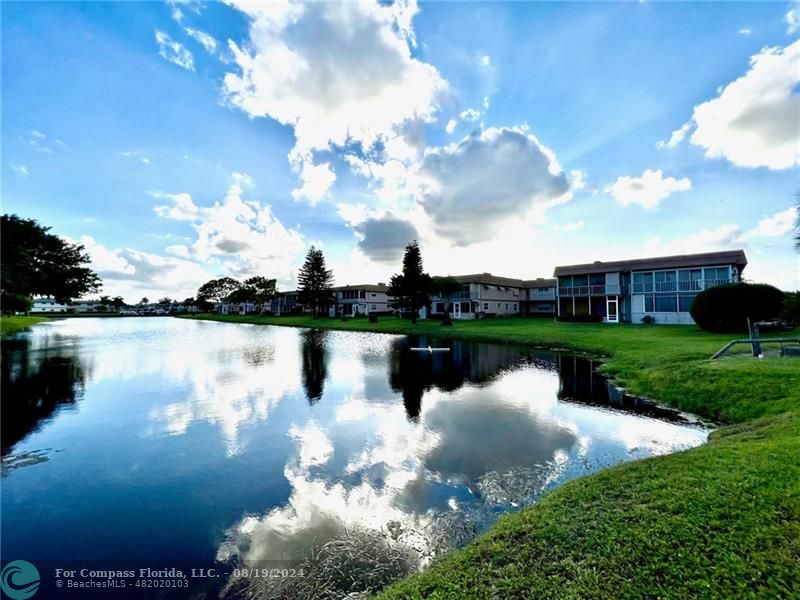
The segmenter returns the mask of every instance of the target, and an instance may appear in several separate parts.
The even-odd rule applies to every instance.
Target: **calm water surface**
[[[337,593],[370,589],[428,563],[436,554],[463,544],[486,528],[501,513],[529,504],[540,494],[575,477],[625,461],[671,452],[704,443],[708,430],[666,412],[620,396],[593,372],[593,364],[583,359],[507,345],[432,340],[380,334],[320,331],[157,318],[80,319],[51,322],[5,340],[2,349],[2,552],[4,560],[213,561],[220,565],[304,566],[307,575],[345,565],[355,582],[337,582]],[[226,578],[218,583],[225,593],[243,593],[255,585],[264,597],[307,594],[298,582]],[[418,353],[408,348],[432,344],[452,347],[450,353]]]

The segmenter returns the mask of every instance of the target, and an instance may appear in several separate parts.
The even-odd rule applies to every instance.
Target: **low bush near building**
[[[656,321],[655,317],[651,315],[644,315],[646,316],[642,317],[641,322],[645,324],[654,324]]]
[[[754,322],[775,319],[780,315],[784,304],[784,292],[770,285],[762,284],[737,283],[708,289],[697,294],[690,308],[690,314],[699,327],[706,331],[724,333],[747,332],[747,321]]]

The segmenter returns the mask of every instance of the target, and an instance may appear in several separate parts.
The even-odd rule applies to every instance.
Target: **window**
[[[588,284],[588,276],[586,275],[581,275],[579,276],[573,276],[573,286],[577,287],[578,286],[587,286]]]
[[[371,297],[373,297],[373,298],[377,296],[377,294],[375,293],[371,293]]]
[[[470,313],[471,311],[471,303],[469,302],[462,302],[461,305],[461,312],[464,313]]]
[[[681,312],[689,312],[690,308],[695,296],[694,294],[680,294],[678,298],[678,310]]]
[[[517,305],[515,302],[513,305],[513,311],[517,312],[515,311],[519,310],[517,309]]]
[[[435,303],[435,312],[439,313],[443,313],[444,311],[444,303],[440,302],[436,302],[438,303]]]
[[[593,286],[598,285],[605,285],[605,274],[594,274],[589,276],[589,284]]]
[[[501,307],[501,303],[498,302],[497,304],[497,308],[500,309]]]
[[[668,295],[655,295],[655,306],[656,312],[677,312],[677,300],[676,295],[670,294]]]
[[[373,311],[377,309],[376,305],[374,304],[371,305],[371,310],[373,310]]]
[[[640,272],[638,273],[633,273],[633,289],[634,293],[644,293],[653,291],[653,272]]]
[[[507,311],[509,308],[509,306],[507,302],[505,305],[505,310]]]
[[[644,312],[654,312],[654,295],[644,295]]]
[[[660,271],[654,273],[655,292],[662,292],[675,291],[677,278],[676,275],[676,271]]]
[[[679,291],[696,291],[700,289],[700,281],[702,278],[702,269],[686,269],[678,271]]]
[[[715,268],[704,268],[704,279],[707,281],[726,281],[730,279],[728,267],[717,267]]]
[[[488,310],[489,306],[488,303],[484,303],[484,310]]]
[[[365,290],[360,290],[359,298],[366,298],[366,294]]]

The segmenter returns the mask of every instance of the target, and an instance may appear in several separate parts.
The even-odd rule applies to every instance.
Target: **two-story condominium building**
[[[302,305],[298,303],[299,291],[291,291],[279,292],[271,299],[270,306],[270,312],[275,315],[289,314],[302,312]]]
[[[461,291],[457,292],[450,297],[451,309],[451,317],[457,319],[471,319],[486,315],[514,315],[520,313],[523,305],[526,301],[526,292],[523,280],[496,276],[489,273],[454,276],[455,280],[461,284]],[[444,299],[434,295],[431,299],[431,315],[439,315],[444,313]]]
[[[376,284],[365,284],[338,286],[332,288],[334,304],[330,309],[330,316],[351,316],[377,314],[389,314],[391,311],[388,305],[387,286],[381,283]]]
[[[36,313],[66,313],[69,307],[67,305],[59,303],[52,297],[37,297],[32,300],[31,312]]]
[[[524,280],[523,284],[526,291],[526,300],[522,312],[529,315],[552,315],[556,314],[557,282],[556,278],[538,278],[533,280]]]
[[[689,311],[694,296],[700,291],[715,286],[738,282],[748,261],[743,250],[725,251],[630,260],[594,263],[556,267],[554,274],[558,280],[557,305],[559,317],[594,315],[609,323],[626,322],[639,323],[648,314],[656,323],[693,324]]]

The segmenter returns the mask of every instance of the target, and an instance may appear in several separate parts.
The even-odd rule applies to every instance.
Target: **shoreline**
[[[713,361],[708,359],[730,336],[708,334],[689,326],[598,325],[523,318],[457,322],[449,329],[437,321],[420,321],[416,325],[386,317],[372,324],[365,317],[349,320],[303,317],[222,316],[205,314],[179,317],[197,320],[412,335],[518,344],[590,354],[604,362],[600,370],[631,393],[723,425],[711,433],[706,443],[692,449],[626,463],[574,480],[546,494],[530,507],[501,517],[491,528],[464,547],[439,557],[427,570],[394,583],[380,595],[384,598],[542,597],[617,598],[666,597],[788,597],[800,591],[800,432],[800,361],[781,358],[756,359],[741,355]],[[10,322],[23,329],[43,319],[14,317],[2,319],[4,334]]]
[[[524,344],[534,347],[587,353],[603,360],[601,372],[633,394],[720,424],[704,445],[676,453],[634,461],[579,478],[548,493],[532,506],[500,518],[490,529],[463,548],[439,557],[428,570],[392,584],[380,598],[550,597],[737,597],[743,595],[786,597],[800,590],[800,570],[797,563],[800,535],[800,423],[800,362],[781,358],[755,359],[747,355],[712,361],[708,358],[732,336],[703,333],[693,326],[599,325],[521,318],[458,322],[446,329],[437,321],[419,321],[416,325],[386,317],[372,324],[366,318],[344,321],[329,318],[198,315],[180,318],[225,322],[428,336]]]

